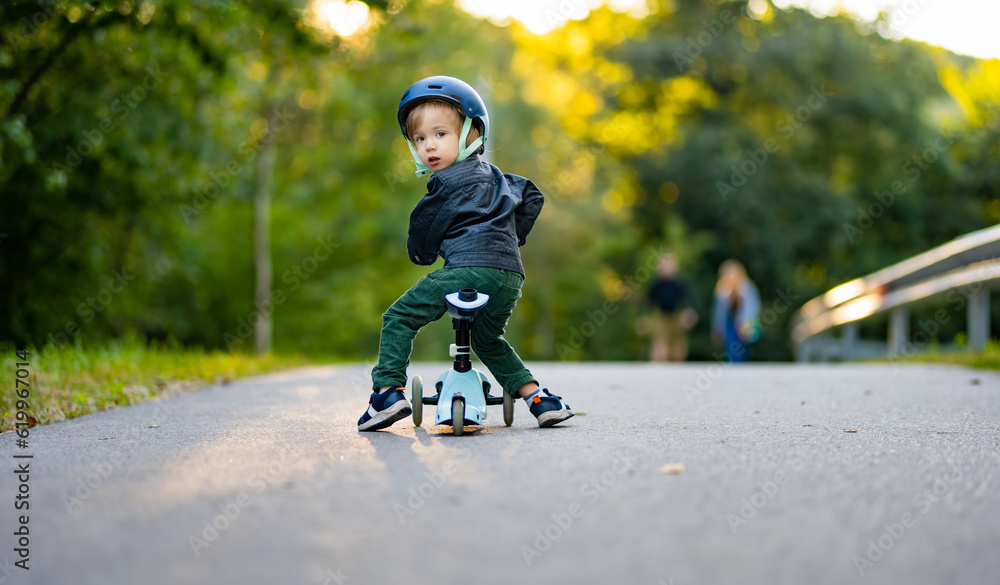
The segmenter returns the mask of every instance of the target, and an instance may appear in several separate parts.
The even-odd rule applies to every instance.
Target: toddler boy
[[[445,295],[469,287],[489,295],[489,302],[472,323],[472,349],[508,394],[523,397],[541,427],[556,425],[574,416],[574,412],[546,389],[542,389],[502,334],[520,295],[524,276],[519,250],[543,206],[543,195],[529,179],[505,173],[479,158],[489,134],[489,119],[485,103],[473,88],[459,79],[435,75],[410,86],[400,102],[397,121],[417,164],[417,176],[433,174],[426,185],[428,190],[411,214],[407,244],[410,260],[419,265],[432,265],[440,255],[445,261],[444,267],[429,273],[388,308],[383,317],[378,363],[372,371],[373,389],[368,408],[358,422],[359,431],[381,430],[410,415],[413,409],[404,394],[412,342],[420,328],[442,317],[447,311]]]

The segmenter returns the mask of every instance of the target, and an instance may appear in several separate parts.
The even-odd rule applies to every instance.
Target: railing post
[[[887,347],[889,355],[901,355],[906,345],[909,335],[909,312],[907,308],[903,307],[899,307],[891,311],[890,315]]]
[[[856,321],[844,324],[842,334],[842,359],[845,361],[852,361],[856,359],[858,346],[859,332],[859,323]]]
[[[989,291],[985,286],[971,294],[969,298],[967,317],[967,328],[969,348],[974,351],[983,351],[989,338],[990,332],[990,304]]]
[[[810,361],[809,357],[809,340],[807,340],[795,343],[794,349],[794,353],[796,361],[801,363],[805,363]]]

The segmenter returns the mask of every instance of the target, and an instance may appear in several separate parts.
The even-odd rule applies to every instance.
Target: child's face
[[[457,159],[459,152],[458,144],[460,128],[456,126],[455,115],[448,106],[432,104],[424,110],[422,118],[412,133],[413,144],[422,162],[433,172],[439,171],[452,165]]]

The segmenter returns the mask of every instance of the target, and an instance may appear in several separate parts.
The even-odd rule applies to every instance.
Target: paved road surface
[[[707,583],[845,584],[1000,583],[1000,375],[954,367],[867,365],[833,366],[753,365],[535,364],[532,370],[583,415],[556,429],[539,429],[519,401],[513,428],[502,426],[500,407],[492,407],[486,429],[457,438],[445,427],[414,428],[408,419],[381,433],[359,435],[354,426],[368,399],[362,366],[314,368],[270,375],[32,430],[28,449],[16,449],[14,434],[0,435],[0,449],[7,471],[0,475],[0,583],[74,584],[247,583],[333,584],[422,583],[625,583],[679,585]],[[17,463],[28,461],[30,572],[15,567]],[[433,363],[412,369],[430,381],[447,366]]]

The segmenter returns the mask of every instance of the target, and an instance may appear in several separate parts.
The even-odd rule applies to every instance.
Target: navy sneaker
[[[371,395],[369,405],[367,410],[358,421],[358,431],[376,431],[390,426],[396,422],[411,415],[413,409],[403,393],[404,388],[387,389],[383,394],[375,390]]]
[[[574,416],[575,414],[570,407],[561,401],[561,397],[553,395],[546,389],[541,390],[546,396],[535,395],[530,406],[530,411],[537,419],[540,427],[549,427],[560,423]]]

